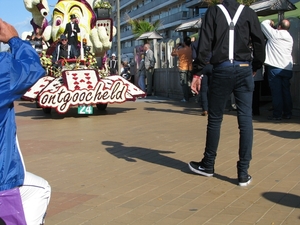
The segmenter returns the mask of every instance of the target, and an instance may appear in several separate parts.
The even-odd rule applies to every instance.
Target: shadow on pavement
[[[82,114],[78,114],[77,109],[77,107],[73,107],[69,109],[66,113],[61,114],[56,111],[56,110],[52,108],[51,113],[47,113],[49,114],[43,112],[42,108],[37,108],[31,109],[27,111],[21,112],[16,113],[16,116],[29,117],[33,117],[31,118],[36,120],[45,119],[53,119],[74,118],[90,117],[102,115],[110,116],[122,113],[125,113],[129,111],[136,110],[136,108],[115,107],[109,108],[109,104],[106,110],[99,110],[95,107],[94,106],[93,113],[94,114],[86,115]]]
[[[298,195],[290,194],[292,193],[274,192],[265,192],[261,195],[266,199],[277,204],[278,204],[289,207],[296,208],[300,208],[300,198]]]
[[[262,131],[266,132],[274,136],[275,136],[288,139],[299,139],[300,137],[300,132],[296,131],[280,131],[265,129],[261,128],[258,128],[254,130]]]
[[[136,162],[137,160],[138,159],[147,162],[164,166],[179,170],[186,173],[189,171],[188,168],[187,163],[170,157],[165,155],[169,154],[173,154],[176,152],[171,151],[167,151],[150,149],[139,147],[127,147],[123,145],[123,143],[111,141],[103,141],[102,144],[109,147],[106,147],[106,151],[118,158],[123,159],[129,162]]]
[[[172,151],[167,151],[150,149],[139,147],[127,147],[123,145],[123,143],[111,141],[103,141],[102,144],[106,146],[106,151],[118,158],[123,159],[129,162],[135,162],[139,159],[147,162],[164,166],[179,170],[185,173],[194,174],[190,171],[186,162],[183,162],[177,159],[172,158],[165,155],[170,154],[176,153]],[[230,178],[219,174],[214,174],[215,178],[237,185],[237,179]]]

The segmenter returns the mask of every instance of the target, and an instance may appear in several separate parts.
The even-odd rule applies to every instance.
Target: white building
[[[133,35],[131,29],[131,25],[127,24],[128,16],[132,19],[140,19],[152,23],[160,19],[161,24],[157,31],[165,39],[178,37],[183,38],[183,32],[176,32],[175,29],[180,25],[192,21],[197,21],[205,11],[198,8],[199,0],[109,0],[112,6],[112,18],[116,27],[117,24],[116,1],[120,1],[120,30],[121,52],[121,58],[133,59],[134,47],[143,44],[143,41],[137,41]],[[117,52],[117,36],[114,36],[113,45],[111,52]],[[189,36],[191,33],[187,33]]]

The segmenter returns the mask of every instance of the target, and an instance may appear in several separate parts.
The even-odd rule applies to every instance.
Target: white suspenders
[[[229,59],[231,63],[233,63],[234,57],[234,27],[244,7],[244,5],[239,5],[239,6],[232,20],[228,12],[224,6],[220,4],[216,5],[221,9],[225,16],[227,20],[229,27]]]
[[[67,58],[69,59],[70,57],[71,45],[68,45],[68,54]]]

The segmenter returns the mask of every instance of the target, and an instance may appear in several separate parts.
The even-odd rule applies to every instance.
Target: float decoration
[[[59,113],[66,113],[69,108],[77,105],[79,114],[92,114],[94,105],[100,110],[106,109],[107,104],[118,103],[122,103],[129,100],[134,101],[138,97],[145,97],[146,95],[143,91],[130,82],[118,75],[110,76],[109,72],[109,68],[106,64],[106,51],[111,49],[112,39],[116,32],[113,21],[110,17],[110,12],[112,7],[109,2],[100,0],[96,1],[92,0],[58,0],[53,11],[52,20],[52,24],[46,27],[43,34],[46,40],[52,40],[51,46],[40,54],[41,63],[46,71],[46,75],[35,83],[25,94],[22,98],[37,102],[37,106],[41,107],[45,113],[50,113],[53,108]],[[64,59],[60,60],[60,66],[52,65],[52,60],[51,51],[54,50],[60,36],[64,32],[66,25],[69,21],[72,14],[75,14],[80,28],[79,41],[81,45],[80,51],[81,55],[79,59]],[[32,13],[33,18],[39,26],[45,21],[44,17],[49,11],[47,0],[23,0],[27,10]]]
[[[102,78],[97,70],[89,69],[77,69],[75,70],[63,70],[61,77],[46,76],[37,81],[25,94],[23,97],[29,100],[36,100],[38,105],[43,108],[44,113],[51,113],[51,108],[55,108],[58,113],[66,113],[71,106],[78,106],[78,114],[92,114],[91,108],[94,106],[101,110],[105,110],[108,103],[122,103],[129,100],[134,101],[138,97],[145,97],[145,93],[130,82],[118,75],[109,76]],[[82,111],[83,105],[86,111]]]
[[[110,3],[108,2],[103,1],[99,0],[100,1],[95,2],[94,6],[94,10],[97,17],[97,19],[102,19],[111,17],[110,16],[110,11],[112,7]]]

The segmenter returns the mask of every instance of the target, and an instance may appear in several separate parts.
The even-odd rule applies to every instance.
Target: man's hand
[[[15,28],[11,25],[7,23],[1,19],[0,20],[0,41],[6,43],[13,37],[18,37],[18,34]]]
[[[194,75],[193,78],[191,85],[191,89],[194,93],[198,94],[201,88],[201,80],[200,76],[198,76]]]

